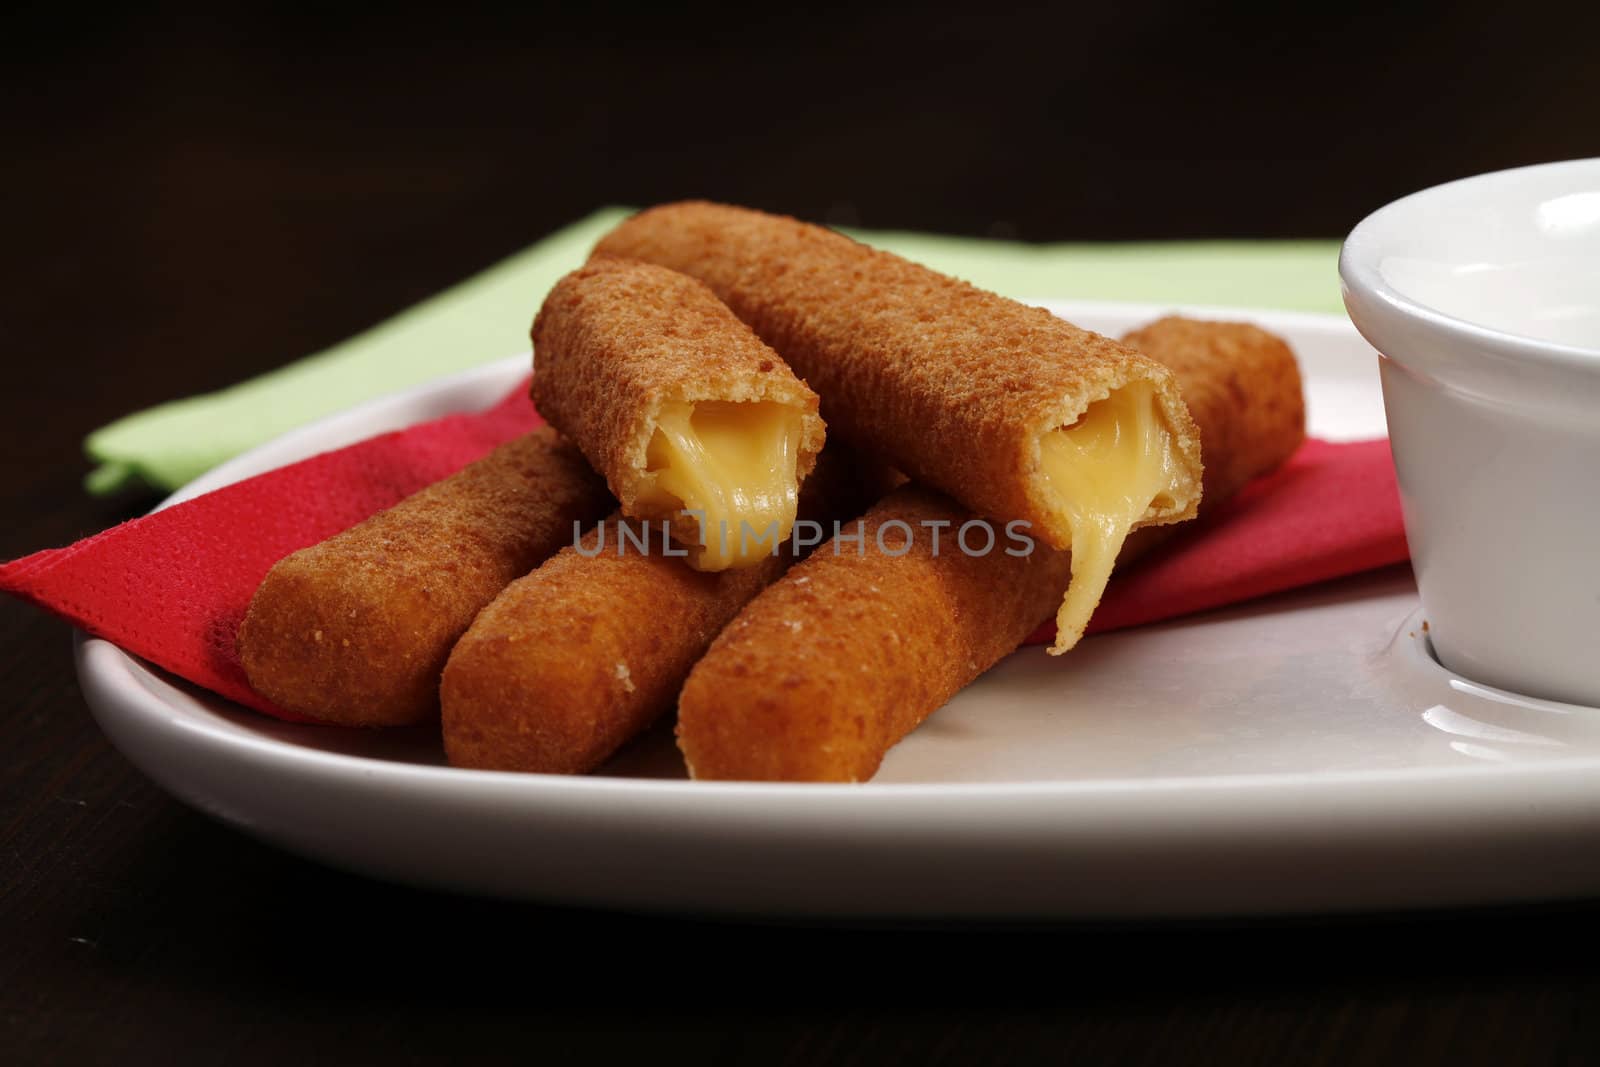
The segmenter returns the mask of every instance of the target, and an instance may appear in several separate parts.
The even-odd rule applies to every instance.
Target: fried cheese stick
[[[576,522],[588,526],[616,505],[577,449],[543,426],[330,539],[290,555],[274,565],[254,594],[236,641],[251,686],[282,707],[323,722],[359,726],[405,725],[423,720],[437,710],[439,676],[452,646],[474,618],[507,584],[569,542]]]
[[[769,554],[748,566],[711,573],[691,569],[680,556],[668,555],[664,530],[616,514],[506,589],[481,612],[449,656],[440,687],[443,734],[447,757],[453,766],[546,773],[582,773],[593,769],[672,706],[686,675],[727,622],[791,564],[789,550]],[[801,520],[831,530],[832,517],[856,515],[891,486],[887,475],[830,445],[801,491]],[[807,531],[812,545],[824,535]]]
[[[597,262],[564,276],[549,293],[531,329],[537,372],[532,388],[535,404],[548,420],[577,445],[604,476],[627,516],[645,520],[671,518],[675,537],[694,548],[689,558],[696,567],[710,571],[759,563],[772,542],[788,539],[796,514],[798,488],[811,469],[825,437],[816,395],[701,282],[658,265],[614,260]]]
[[[678,742],[693,777],[705,779],[859,781],[872,777],[891,746],[1024,640],[1049,613],[1059,583],[1071,570],[1070,553],[1038,545],[1029,555],[1013,556],[1000,549],[970,556],[954,543],[962,526],[979,518],[940,493],[913,485],[898,489],[867,512],[860,542],[836,553],[826,544],[754,600],[720,635],[686,681],[679,699]],[[1206,454],[1208,508],[1288,458],[1304,438],[1299,372],[1287,344],[1254,326],[1166,319],[1129,335],[1128,340],[1175,371],[1200,431]],[[1126,546],[1131,554],[1150,543],[1137,537]],[[942,529],[942,545],[929,535]]]
[[[598,243],[593,254],[657,262],[701,279],[822,395],[830,429],[865,454],[875,455],[993,521],[1027,521],[1035,538],[1075,553],[1057,619],[1056,654],[1074,645],[1101,595],[1122,543],[1131,529],[1193,518],[1201,493],[1199,437],[1170,372],[1130,347],[1078,328],[1044,310],[1001,297],[820,227],[741,208],[690,201],[651,209],[626,220]]]

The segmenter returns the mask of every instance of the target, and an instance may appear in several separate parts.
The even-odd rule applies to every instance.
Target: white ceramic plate
[[[368,732],[288,725],[254,714],[173,679],[100,640],[79,638],[78,669],[89,702],[106,733],[135,764],[181,799],[252,834],[335,866],[419,885],[592,905],[742,914],[918,918],[1193,916],[1476,903],[1595,893],[1600,879],[1600,711],[1518,698],[1450,676],[1430,657],[1409,569],[1399,568],[1186,620],[1094,638],[1060,661],[1027,648],[971,686],[892,752],[875,781],[857,787],[687,782],[666,729],[656,730],[595,776],[571,778],[448,769],[435,731]],[[1341,317],[1199,308],[1191,313],[1254,320],[1291,338],[1306,372],[1312,433],[1335,439],[1381,435],[1384,426],[1374,353]],[[211,471],[173,497],[179,500],[331,447],[437,415],[491,404],[524,372],[523,356],[384,399],[297,431]],[[1174,309],[1137,305],[1052,304],[1075,322],[1113,334]]]

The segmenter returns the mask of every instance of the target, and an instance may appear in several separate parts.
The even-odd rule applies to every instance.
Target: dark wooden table
[[[236,381],[337,341],[600,205],[708,195],[840,222],[1052,239],[1342,235],[1365,211],[1402,192],[1477,170],[1600,152],[1599,19],[1457,5],[1263,15],[1158,3],[1005,17],[936,10],[765,15],[699,6],[675,14],[385,17],[382,22],[277,13],[261,5],[238,17],[37,16],[4,34],[5,227],[0,557],[65,543],[148,508],[149,493],[97,501],[81,491],[83,433],[129,410]],[[428,895],[323,870],[209,822],[156,790],[110,748],[89,719],[70,668],[67,626],[6,600],[0,612],[0,1062],[416,1062],[445,1056],[563,1063],[600,1053],[754,1063],[1031,1062],[1588,1063],[1600,1049],[1594,901],[1464,913],[1146,927],[823,929],[597,913]]]

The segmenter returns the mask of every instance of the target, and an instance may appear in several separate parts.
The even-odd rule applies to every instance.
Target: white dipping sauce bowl
[[[1382,387],[1409,543],[1434,650],[1444,666],[1459,675],[1500,688],[1572,703],[1600,705],[1600,158],[1506,170],[1441,185],[1398,200],[1367,217],[1350,233],[1339,257],[1344,303],[1355,326],[1381,354]]]

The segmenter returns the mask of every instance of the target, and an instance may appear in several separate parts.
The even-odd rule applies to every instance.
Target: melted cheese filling
[[[662,406],[647,452],[647,470],[652,477],[640,500],[648,507],[698,514],[701,542],[691,548],[690,562],[700,570],[715,571],[756,563],[789,537],[796,517],[798,486],[796,474],[801,426],[800,413],[779,403],[703,401],[669,403]]]
[[[1158,416],[1152,386],[1136,382],[1095,403],[1072,425],[1046,433],[1040,440],[1041,467],[1060,511],[1066,518],[1071,530],[1071,580],[1057,615],[1057,637],[1049,652],[1058,655],[1076,645],[1103,593],[1123,543],[1134,523],[1144,515],[1153,500],[1171,485],[1174,465],[1169,434]]]

